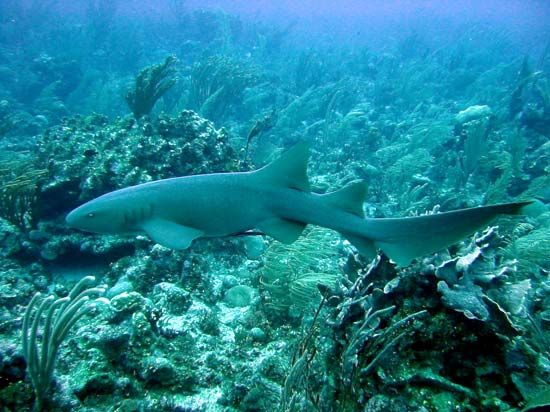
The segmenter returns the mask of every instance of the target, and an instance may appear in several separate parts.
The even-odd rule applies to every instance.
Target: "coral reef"
[[[332,286],[338,277],[339,270],[335,259],[334,242],[334,233],[327,229],[321,228],[315,228],[309,230],[297,241],[290,245],[284,245],[278,242],[270,245],[265,254],[265,264],[262,275],[261,284],[264,294],[264,304],[279,316],[283,314],[287,316],[293,316],[289,311],[294,311],[294,316],[300,316],[301,312],[315,306],[320,296],[317,290],[318,285]]]
[[[35,391],[35,404],[34,409],[39,411],[43,410],[51,382],[59,348],[76,322],[91,311],[91,307],[88,301],[90,297],[104,292],[104,288],[92,288],[87,286],[95,281],[94,277],[89,276],[82,279],[76,284],[66,297],[55,299],[52,295],[42,298],[40,292],[35,293],[25,311],[22,327],[22,350],[27,366],[27,370]],[[42,315],[46,315],[42,327],[38,326],[42,323]],[[38,337],[39,332],[41,336],[38,344]]]
[[[163,63],[156,64],[141,70],[135,80],[134,88],[128,91],[125,97],[128,105],[135,117],[137,119],[150,114],[156,102],[170,89],[175,85],[177,81],[175,65],[178,59],[174,56],[168,56]]]
[[[512,36],[496,19],[472,25],[454,17],[432,26],[429,5],[414,20],[392,16],[390,29],[341,20],[310,18],[276,24],[260,12],[246,17],[219,10],[194,9],[186,2],[174,1],[143,5],[112,1],[74,2],[5,0],[0,5],[0,411],[54,410],[59,411],[371,411],[515,411],[547,408],[550,379],[550,247],[549,45],[543,44],[549,28],[537,33],[532,24],[515,26]],[[171,251],[138,234],[117,237],[80,233],[65,226],[65,213],[84,202],[109,191],[154,180],[194,174],[258,169],[291,145],[306,140],[311,147],[310,181],[315,193],[325,193],[361,178],[369,185],[364,211],[368,217],[406,216],[514,200],[536,199],[537,215],[499,219],[488,229],[401,269],[381,254],[369,262],[334,232],[309,226],[298,241],[287,246],[259,233],[196,241],[188,251]],[[105,292],[88,285],[91,274]]]
[[[190,75],[189,106],[204,116],[215,121],[222,120],[229,110],[238,103],[245,88],[251,86],[256,80],[256,76],[253,71],[237,61],[226,56],[213,56],[194,64]]]
[[[162,115],[152,122],[138,123],[131,119],[123,119],[114,124],[109,124],[105,117],[97,115],[71,119],[58,127],[52,128],[42,136],[38,144],[39,160],[48,168],[49,174],[48,183],[41,187],[41,199],[49,200],[50,204],[43,206],[48,210],[68,209],[77,204],[114,189],[164,178],[209,172],[234,170],[236,166],[236,159],[232,148],[229,143],[229,136],[224,129],[217,130],[210,122],[191,111],[183,111],[175,118]],[[55,202],[62,202],[63,206]]]
[[[23,154],[15,152],[11,153],[6,152],[0,155],[0,216],[5,219],[21,228],[32,228],[39,212],[37,195],[39,191],[39,186],[47,174],[46,169],[40,169],[34,164],[35,160],[27,154]]]

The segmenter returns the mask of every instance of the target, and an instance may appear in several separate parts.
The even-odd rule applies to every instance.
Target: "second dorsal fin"
[[[322,195],[323,200],[329,203],[335,207],[358,216],[364,218],[363,206],[367,192],[367,188],[365,182],[360,180],[358,181],[352,182],[340,189],[336,191]]]

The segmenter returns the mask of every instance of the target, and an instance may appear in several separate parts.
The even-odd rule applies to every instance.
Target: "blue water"
[[[545,1],[245,1],[1,0],[0,15],[0,411],[404,411],[490,411],[539,410],[550,405],[550,211],[550,4]],[[376,257],[362,254],[336,231],[309,225],[298,239],[287,244],[275,240],[278,232],[260,228],[194,240],[186,250],[173,250],[161,235],[145,231],[91,233],[68,227],[65,217],[71,210],[106,193],[156,180],[201,174],[247,172],[263,167],[302,141],[309,145],[308,175],[312,192],[325,194],[362,179],[367,189],[362,211],[369,218],[408,217],[500,203],[533,201],[519,216],[503,216],[440,251],[418,256],[408,266],[398,266],[379,250]],[[107,226],[146,220],[151,212],[136,202],[128,210],[105,219]],[[221,205],[211,220],[223,219],[232,206],[220,190]],[[341,199],[337,206],[350,211],[354,205]]]

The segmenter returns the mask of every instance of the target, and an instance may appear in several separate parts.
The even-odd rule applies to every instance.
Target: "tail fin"
[[[361,237],[353,236],[347,236],[351,243],[358,246],[359,251],[373,252],[373,246],[380,249],[399,265],[404,266],[410,263],[412,259],[426,254],[435,252],[462,239],[488,224],[497,216],[503,214],[515,214],[522,213],[522,209],[531,204],[531,201],[499,204],[458,210],[436,214],[415,217],[380,219],[366,219],[364,228],[365,236]]]

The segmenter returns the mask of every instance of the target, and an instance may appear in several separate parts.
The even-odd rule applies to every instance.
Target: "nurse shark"
[[[309,146],[304,143],[299,143],[270,164],[255,171],[207,174],[172,178],[150,182],[110,192],[86,203],[69,213],[65,220],[70,227],[101,234],[146,234],[158,244],[177,250],[187,249],[196,238],[236,235],[258,230],[284,243],[292,243],[300,236],[306,225],[311,224],[333,229],[350,241],[364,256],[374,256],[379,248],[400,266],[408,265],[414,258],[437,251],[462,239],[488,224],[499,214],[519,214],[530,201],[498,204],[469,208],[434,214],[399,218],[365,218],[363,207],[367,191],[365,181],[356,181],[332,193],[320,194],[312,193],[307,173]]]

